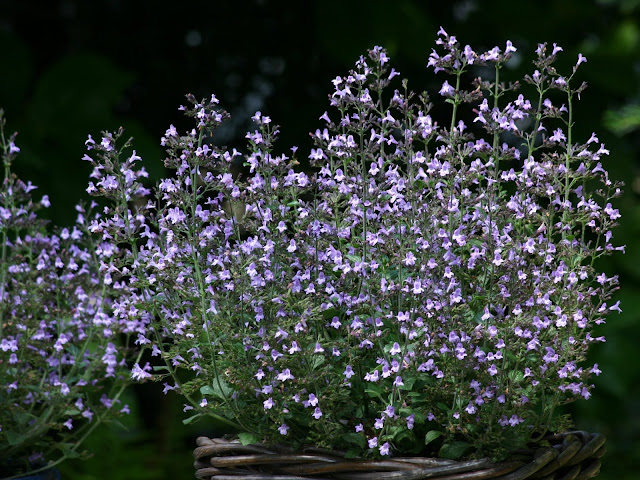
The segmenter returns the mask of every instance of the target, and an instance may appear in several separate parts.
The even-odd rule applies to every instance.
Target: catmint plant
[[[113,272],[112,265],[119,254],[116,238],[102,241],[88,230],[96,206],[77,206],[77,221],[73,227],[48,229],[45,221],[39,217],[39,210],[51,206],[47,194],[34,199],[35,186],[16,177],[11,168],[21,150],[16,143],[16,135],[5,137],[5,121],[0,111],[0,132],[4,173],[0,195],[0,479],[15,478],[21,474],[39,472],[83,453],[82,443],[93,430],[103,422],[129,412],[129,408],[120,398],[125,386],[131,382],[131,365],[140,353],[134,343],[138,335],[145,332],[148,315],[135,317],[123,300],[136,297],[124,280],[126,272]]]
[[[566,427],[567,420],[557,414],[559,405],[591,396],[591,376],[601,371],[585,359],[591,344],[605,339],[593,336],[593,328],[620,305],[611,301],[618,279],[597,271],[597,258],[624,249],[612,243],[612,230],[621,214],[610,203],[621,193],[600,162],[609,153],[595,136],[577,139],[575,105],[585,87],[574,77],[585,59],[581,54],[569,76],[558,73],[553,64],[563,49],[539,44],[532,73],[521,83],[503,81],[503,67],[517,49],[511,44],[478,54],[441,29],[427,66],[444,81],[433,100],[443,104],[451,116],[441,125],[432,116],[429,94],[414,95],[380,46],[360,58],[351,72],[332,81],[331,110],[321,115],[307,169],[300,166],[297,148],[278,153],[273,145],[280,131],[268,116],[256,112],[246,153],[215,146],[215,130],[227,116],[215,96],[200,101],[190,95],[181,110],[195,122],[192,131],[180,132],[171,125],[162,139],[171,175],[160,182],[154,194],[134,186],[133,156],[123,161],[118,153],[119,133],[91,143],[87,158],[96,166],[89,191],[115,201],[89,228],[123,248],[110,268],[128,277],[128,308],[154,319],[148,331],[137,338],[157,360],[153,372],[138,368],[134,376],[162,380],[165,392],[174,391],[185,398],[186,423],[204,415],[214,417],[246,442],[260,441],[344,449],[351,456],[381,456],[412,453],[456,458],[487,455],[501,459],[512,449]],[[233,163],[243,160],[246,172],[234,174]]]

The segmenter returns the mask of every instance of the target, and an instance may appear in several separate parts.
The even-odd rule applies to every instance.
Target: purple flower
[[[445,80],[439,92],[439,94],[443,96],[450,97],[454,95],[455,91],[453,87]]]
[[[279,381],[284,382],[287,380],[293,380],[295,377],[291,374],[290,369],[286,368],[279,374],[276,377]]]
[[[384,456],[386,456],[390,455],[390,444],[387,442],[386,442],[381,446],[379,448],[379,453]]]
[[[377,418],[374,423],[374,428],[380,430],[378,429],[382,429],[384,425],[384,419],[382,416],[381,418]]]
[[[170,208],[168,209],[167,218],[172,224],[182,223],[186,219],[186,215],[181,211],[179,207],[174,207],[176,208]]]
[[[147,378],[151,378],[153,376],[146,371],[151,369],[148,363],[146,364],[144,368],[141,368],[137,362],[133,367],[132,371],[131,376],[134,380],[139,381],[143,380]]]
[[[412,414],[406,418],[406,421],[407,429],[411,430],[414,428],[415,416]]]

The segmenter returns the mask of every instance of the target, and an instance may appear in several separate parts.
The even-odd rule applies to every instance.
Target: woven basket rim
[[[330,479],[351,480],[419,480],[423,479],[446,480],[527,480],[562,478],[577,480],[586,480],[594,477],[599,473],[601,457],[605,454],[605,435],[576,430],[553,435],[546,438],[551,446],[518,450],[512,459],[501,462],[493,462],[488,459],[458,461],[433,457],[414,457],[402,456],[379,460],[345,458],[345,452],[309,447],[296,451],[285,445],[268,445],[260,444],[242,445],[239,440],[226,437],[219,438],[199,437],[196,441],[198,446],[194,451],[196,478],[218,480],[326,480]]]

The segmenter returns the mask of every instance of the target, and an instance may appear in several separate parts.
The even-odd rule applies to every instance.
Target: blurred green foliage
[[[73,205],[83,196],[90,167],[81,160],[87,135],[124,125],[155,182],[163,172],[163,153],[157,141],[171,122],[180,128],[183,121],[176,109],[188,92],[202,97],[215,93],[232,114],[232,120],[216,140],[241,149],[251,114],[260,109],[282,126],[281,147],[284,152],[290,145],[309,146],[308,133],[319,127],[318,117],[326,110],[331,78],[344,73],[365,49],[377,44],[388,47],[395,68],[408,78],[411,89],[437,91],[442,80],[427,74],[425,65],[439,25],[480,51],[511,39],[527,59],[539,42],[556,42],[564,47],[563,58],[569,69],[580,51],[588,58],[579,75],[590,84],[578,107],[578,135],[586,140],[593,130],[613,153],[606,161],[612,178],[626,181],[625,195],[619,202],[623,222],[614,237],[627,247],[627,255],[614,257],[601,267],[620,276],[623,314],[613,316],[599,330],[609,341],[593,350],[592,359],[602,370],[591,400],[571,404],[578,428],[607,433],[609,449],[599,480],[632,480],[640,469],[640,376],[636,351],[640,340],[640,30],[640,0],[577,0],[521,2],[502,0],[455,0],[447,3],[420,0],[331,0],[287,1],[259,0],[170,2],[141,0],[136,2],[64,0],[3,0],[0,4],[0,47],[3,73],[0,77],[0,105],[7,113],[9,128],[20,132],[17,143],[23,150],[17,170],[52,198],[51,220],[68,224],[74,217]],[[87,446],[97,452],[88,462],[70,461],[61,469],[67,479],[191,478],[193,474],[191,454],[197,434],[215,434],[216,425],[183,426],[181,406],[175,395],[162,396],[160,385],[143,385],[130,394],[129,403],[135,406],[124,430],[112,425],[104,426]],[[525,61],[515,69],[528,69]]]

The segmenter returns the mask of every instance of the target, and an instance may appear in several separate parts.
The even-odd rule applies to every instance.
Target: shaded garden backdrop
[[[424,0],[314,0],[292,1],[246,0],[165,2],[161,1],[83,0],[0,0],[0,106],[5,109],[10,130],[17,130],[22,154],[16,170],[52,197],[51,220],[60,223],[73,222],[75,201],[83,197],[90,166],[82,160],[85,136],[124,125],[154,180],[163,174],[163,152],[158,141],[170,123],[187,126],[177,109],[187,92],[202,97],[215,93],[233,118],[218,134],[219,142],[241,148],[250,117],[258,109],[282,126],[280,145],[283,152],[294,144],[307,151],[311,144],[308,133],[321,125],[317,118],[327,109],[332,77],[345,73],[366,49],[379,44],[388,49],[394,67],[410,80],[410,89],[437,91],[443,80],[424,68],[440,25],[479,52],[511,39],[522,54],[521,61],[512,62],[512,78],[520,78],[529,67],[537,42],[555,42],[564,47],[563,62],[569,69],[580,52],[588,58],[579,75],[590,84],[578,106],[578,135],[585,141],[594,130],[612,152],[606,165],[614,179],[626,181],[626,193],[617,206],[624,216],[615,237],[627,247],[627,255],[614,257],[604,268],[620,275],[622,314],[612,316],[598,333],[607,336],[608,342],[593,349],[593,359],[605,373],[596,379],[593,399],[571,405],[578,428],[606,433],[610,444],[601,479],[637,480],[640,468],[640,183],[640,0],[564,0],[560,1],[462,0],[436,2]],[[127,399],[134,408],[124,430],[112,424],[101,428],[88,445],[98,453],[87,462],[72,460],[62,467],[65,479],[192,479],[191,454],[196,434],[214,434],[217,426],[205,424],[183,426],[179,398],[161,395],[162,385],[148,384],[140,386]]]

